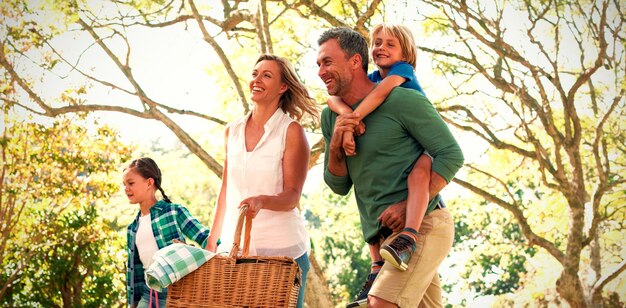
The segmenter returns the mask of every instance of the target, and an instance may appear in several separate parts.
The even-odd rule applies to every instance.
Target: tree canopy
[[[117,180],[110,177],[122,161],[127,160],[130,149],[118,141],[118,136],[111,128],[103,127],[91,132],[68,118],[59,118],[49,125],[10,120],[5,112],[3,119],[4,132],[0,140],[2,160],[0,176],[0,217],[3,222],[0,226],[0,263],[4,269],[0,274],[0,302],[9,305],[59,307],[117,305],[124,296],[120,289],[113,289],[109,292],[102,292],[103,288],[121,284],[123,261],[116,259],[117,251],[123,247],[117,233],[97,216],[97,203],[105,203],[118,191]]]
[[[441,101],[440,110],[449,123],[489,145],[489,155],[466,166],[467,178],[456,178],[455,182],[483,198],[486,202],[506,210],[515,221],[528,246],[541,248],[562,266],[556,285],[559,295],[571,305],[578,307],[601,305],[603,288],[626,269],[626,262],[613,248],[624,244],[602,234],[616,232],[623,235],[625,172],[624,111],[626,87],[625,79],[624,16],[618,1],[492,1],[488,2],[444,1],[428,2],[438,13],[424,17],[430,30],[448,39],[438,44],[422,44],[421,49],[432,54],[436,68],[449,86]],[[595,278],[585,284],[582,272],[592,271]]]

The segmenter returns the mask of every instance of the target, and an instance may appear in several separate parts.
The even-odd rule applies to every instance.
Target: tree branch
[[[366,37],[369,37],[369,27],[365,24],[370,21],[372,17],[375,13],[378,7],[382,0],[372,0],[365,12],[359,14],[357,21],[355,24],[355,29]]]
[[[318,5],[316,4],[314,0],[300,0],[290,5],[286,1],[282,2],[288,7],[294,8],[294,9],[298,7],[303,6],[311,10],[311,14],[315,16],[319,17],[328,22],[331,26],[335,27],[346,26],[344,22],[338,19],[333,15],[328,12]]]
[[[194,16],[203,35],[203,39],[213,48],[222,62],[227,72],[233,83],[238,94],[243,107],[245,113],[249,112],[249,105],[246,98],[242,87],[238,77],[232,67],[230,61],[223,50],[215,40],[211,37],[203,23],[200,15],[195,5],[194,0],[189,0],[190,5]]]
[[[21,78],[14,69],[14,68],[8,61],[6,57],[5,50],[5,46],[2,40],[0,40],[0,64],[9,74],[14,82],[16,82],[28,95],[38,106],[44,110],[43,114],[48,114],[51,108],[45,104],[41,98],[30,88],[26,81]]]
[[[156,104],[150,99],[148,99],[146,94],[135,80],[127,65],[123,65],[108,47],[104,43],[90,26],[85,23],[82,19],[79,19],[79,24],[86,30],[87,30],[94,39],[101,47],[105,52],[116,64],[136,90],[141,102],[148,105],[147,113],[167,126],[178,138],[181,142],[187,146],[189,150],[197,156],[206,164],[209,169],[215,173],[218,177],[222,177],[222,166],[211,156],[187,133],[178,125],[173,121],[158,110]]]
[[[526,218],[521,210],[517,207],[476,186],[458,178],[454,178],[453,181],[463,187],[493,203],[496,204],[512,213],[520,226],[522,232],[529,242],[529,245],[537,245],[545,249],[558,261],[563,264],[565,257],[563,253],[551,242],[533,232]]]
[[[601,300],[601,294],[603,289],[606,285],[607,284],[619,276],[625,269],[626,271],[626,260],[623,260],[622,262],[618,264],[616,270],[614,271],[610,274],[602,277],[597,281],[596,282],[592,288],[592,297],[595,298],[600,298]]]

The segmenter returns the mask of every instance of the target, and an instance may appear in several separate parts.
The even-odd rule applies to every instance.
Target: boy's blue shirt
[[[425,96],[426,95],[419,83],[415,74],[414,68],[409,64],[405,62],[400,61],[392,65],[389,71],[388,75],[396,75],[405,78],[406,81],[402,84],[400,86],[405,88],[414,89],[418,91]],[[379,69],[367,75],[372,82],[377,83],[381,82],[383,79],[381,75]]]

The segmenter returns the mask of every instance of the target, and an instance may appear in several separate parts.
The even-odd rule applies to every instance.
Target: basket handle
[[[241,238],[241,234],[244,221],[245,219],[244,244],[242,254],[242,256],[247,256],[249,252],[250,236],[251,229],[252,223],[251,219],[246,219],[246,213],[248,208],[248,204],[244,204],[241,208],[239,214],[235,231],[232,250],[229,257],[236,258],[239,251],[239,247]]]

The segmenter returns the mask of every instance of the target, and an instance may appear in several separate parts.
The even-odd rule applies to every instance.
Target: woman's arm
[[[224,161],[223,169],[222,182],[220,191],[215,209],[214,217],[213,222],[208,240],[206,249],[212,252],[215,252],[217,248],[217,242],[221,234],[226,208],[226,202],[227,180],[228,173],[227,172],[228,160],[227,162],[228,150],[227,146],[228,140],[229,131],[227,127],[225,134],[225,149],[226,157]]]
[[[283,171],[283,191],[275,195],[260,195],[247,198],[241,201],[240,207],[244,204],[248,204],[249,208],[246,215],[250,218],[254,218],[260,209],[267,209],[277,211],[288,211],[296,207],[299,201],[308,170],[308,165],[310,150],[304,131],[301,125],[296,122],[292,122],[287,129],[285,151],[284,151],[282,167]]]

